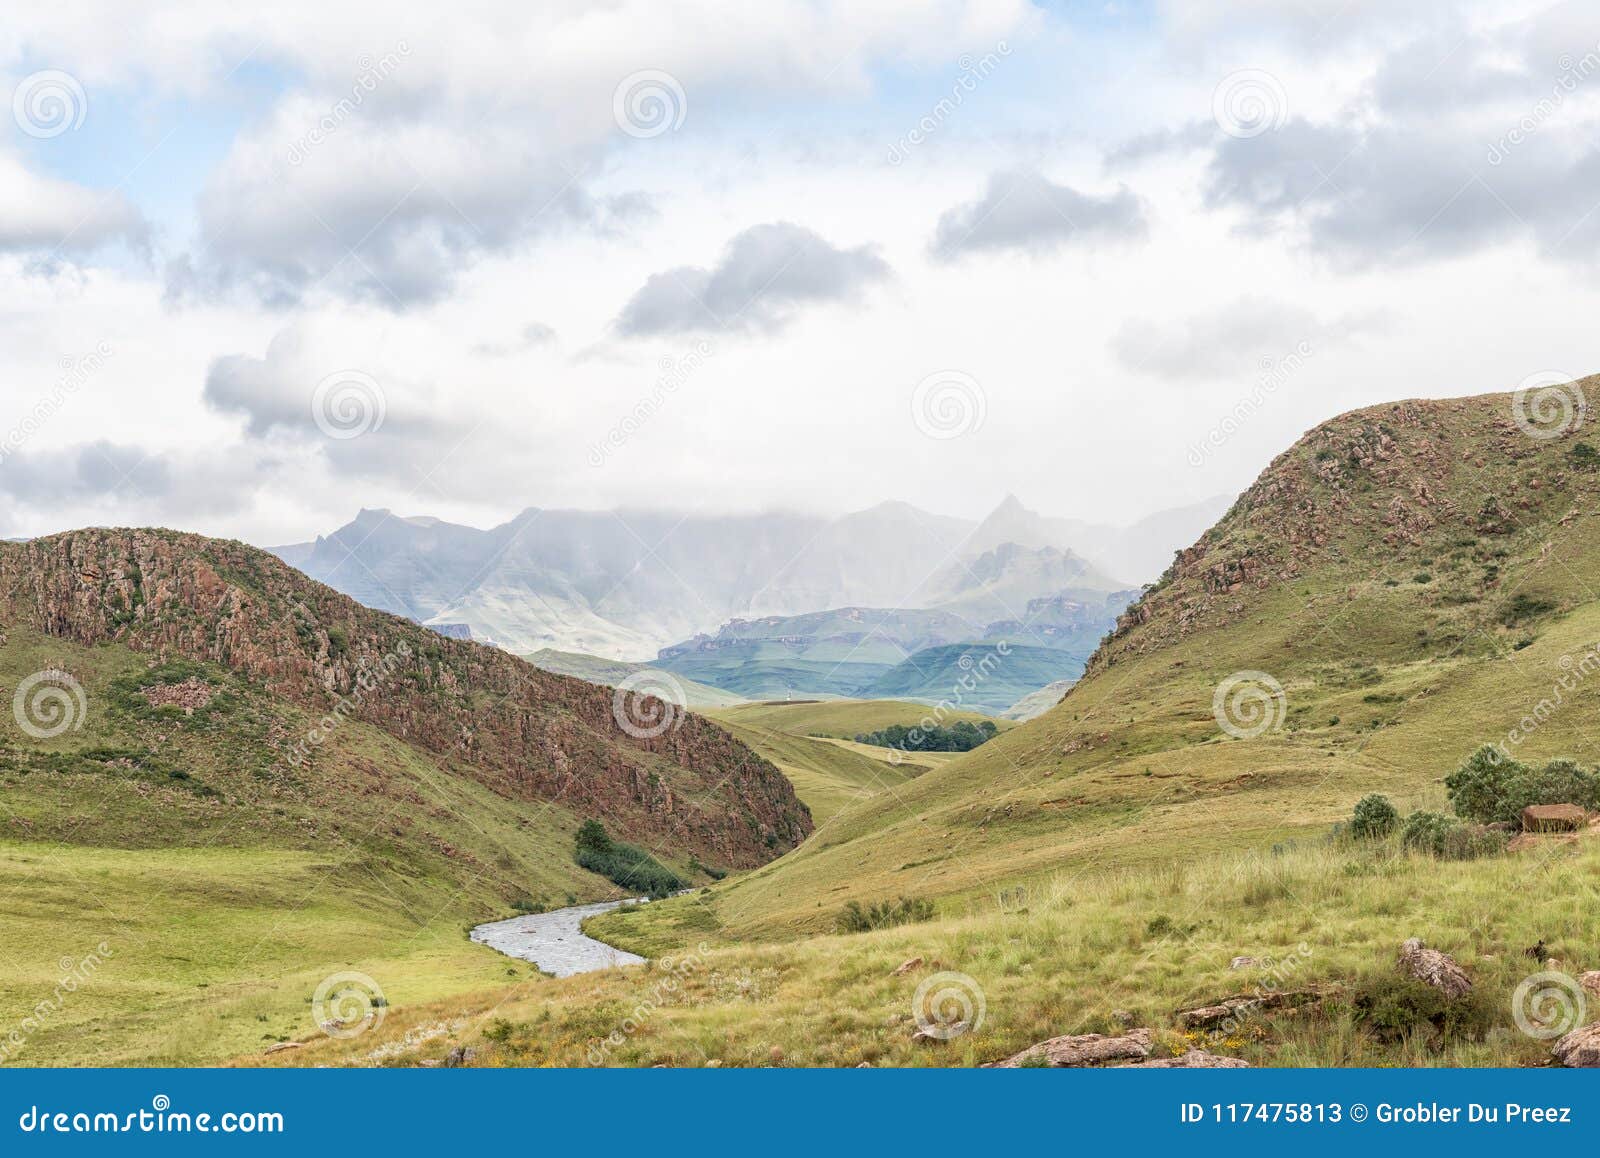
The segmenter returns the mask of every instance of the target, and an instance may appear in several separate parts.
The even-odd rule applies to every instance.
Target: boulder
[[[1569,804],[1535,805],[1526,807],[1521,814],[1523,832],[1566,832],[1577,831],[1586,825],[1588,818],[1587,813],[1581,806]]]
[[[904,962],[892,971],[891,976],[902,976],[911,972],[923,966],[924,960],[921,956],[916,956]]]
[[[1419,938],[1412,938],[1403,943],[1398,964],[1402,970],[1414,979],[1437,989],[1453,1000],[1463,997],[1472,991],[1472,983],[1463,969],[1449,955],[1437,950],[1427,948]]]
[[[1324,989],[1309,989],[1277,991],[1264,989],[1255,993],[1233,995],[1219,999],[1213,1004],[1179,1012],[1175,1015],[1181,1027],[1192,1029],[1211,1029],[1231,1019],[1240,1019],[1257,1011],[1299,1007],[1321,1001],[1327,994]]]
[[[1256,966],[1259,963],[1257,958],[1250,956],[1236,956],[1231,959],[1229,969],[1235,971]]]
[[[1073,1067],[1094,1066],[1121,1060],[1142,1060],[1148,1057],[1152,1046],[1151,1030],[1137,1027],[1123,1035],[1111,1036],[1096,1034],[1067,1035],[1040,1042],[1004,1060],[988,1064],[985,1068],[1015,1068],[1041,1060],[1050,1067]]]
[[[1574,1030],[1558,1040],[1552,1048],[1552,1055],[1562,1066],[1573,1068],[1600,1068],[1600,1021],[1590,1025]]]
[[[1600,998],[1600,971],[1588,971],[1579,975],[1578,980],[1582,988],[1590,995],[1596,998]]]
[[[298,1041],[287,1041],[276,1043],[268,1047],[263,1053],[268,1055],[284,1051],[303,1048],[303,1043]]]

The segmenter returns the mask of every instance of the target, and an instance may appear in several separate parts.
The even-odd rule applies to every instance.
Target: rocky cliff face
[[[1349,600],[1382,586],[1412,593],[1423,614],[1442,623],[1451,607],[1456,620],[1495,615],[1498,576],[1520,562],[1541,559],[1553,538],[1592,504],[1600,485],[1593,449],[1583,441],[1600,439],[1580,418],[1552,431],[1519,426],[1516,396],[1498,394],[1447,400],[1411,400],[1354,411],[1321,424],[1273,461],[1219,522],[1179,555],[1166,574],[1120,617],[1116,631],[1089,661],[1089,673],[1171,644],[1202,628],[1227,624],[1250,614],[1260,592],[1305,579],[1306,591],[1324,591],[1334,581]],[[1576,384],[1591,394],[1600,387],[1599,376]]]
[[[219,663],[262,685],[268,692],[311,710],[348,713],[432,754],[511,799],[555,802],[574,814],[602,816],[614,830],[650,844],[693,852],[708,864],[750,868],[794,847],[812,828],[809,814],[778,770],[712,724],[676,708],[657,735],[663,704],[629,697],[615,714],[611,690],[549,673],[498,649],[441,636],[406,620],[367,608],[295,571],[268,553],[237,543],[161,530],[90,529],[0,546],[0,616],[84,645],[113,641],[140,651]],[[625,731],[617,716],[644,724]]]

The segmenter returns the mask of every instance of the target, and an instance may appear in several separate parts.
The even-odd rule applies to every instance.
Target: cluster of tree
[[[611,838],[600,821],[589,819],[581,826],[576,837],[575,860],[582,867],[606,877],[621,887],[658,899],[684,888],[684,881],[642,848]]]
[[[948,727],[935,725],[931,727],[895,725],[872,733],[855,735],[855,740],[860,743],[899,749],[903,751],[964,752],[976,748],[996,736],[998,731],[997,725],[988,719],[976,722],[959,721]]]
[[[1516,761],[1491,745],[1483,745],[1444,780],[1455,817],[1428,811],[1414,811],[1402,821],[1392,803],[1382,794],[1370,794],[1358,802],[1347,828],[1351,837],[1367,840],[1384,839],[1399,829],[1402,847],[1450,859],[1469,859],[1501,850],[1506,842],[1505,831],[1517,824],[1525,807],[1544,804],[1574,804],[1591,811],[1600,808],[1600,772],[1585,769],[1570,759],[1555,759],[1537,767]]]

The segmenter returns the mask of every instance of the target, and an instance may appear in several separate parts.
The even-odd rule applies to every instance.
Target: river
[[[580,928],[583,919],[633,902],[613,901],[574,906],[539,914],[529,914],[481,925],[472,930],[471,939],[509,956],[535,964],[541,971],[560,977],[618,966],[642,963],[646,958],[616,948],[585,935]]]

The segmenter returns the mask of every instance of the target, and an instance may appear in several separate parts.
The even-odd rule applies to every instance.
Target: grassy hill
[[[0,726],[0,779],[7,803],[0,838],[11,900],[0,914],[0,1020],[16,1025],[56,989],[66,959],[104,958],[92,980],[26,1034],[21,1060],[117,1063],[216,1060],[311,1028],[309,998],[321,978],[350,967],[372,975],[392,1005],[482,986],[506,975],[506,960],[464,940],[464,925],[512,912],[616,895],[614,885],[573,863],[573,837],[582,819],[597,815],[617,834],[645,844],[692,880],[696,863],[728,867],[761,863],[811,828],[809,817],[778,770],[717,727],[686,713],[663,735],[634,735],[620,726],[608,691],[539,670],[489,647],[446,639],[397,617],[367,610],[248,547],[169,532],[95,530],[0,546],[0,678],[14,702]]]
[[[1531,438],[1514,423],[1510,396],[1492,396],[1439,402],[1408,402],[1356,412],[1321,425],[1275,461],[1225,517],[1134,607],[1061,704],[1040,718],[839,818],[825,834],[772,865],[720,886],[707,900],[731,936],[781,937],[828,928],[833,904],[909,893],[975,904],[1003,885],[1045,881],[1066,873],[1156,869],[1181,857],[1265,855],[1288,840],[1318,840],[1367,792],[1387,792],[1404,809],[1445,806],[1441,779],[1480,743],[1502,740],[1527,717],[1543,719],[1516,747],[1518,758],[1600,760],[1589,722],[1600,705],[1600,680],[1574,679],[1600,635],[1600,607],[1589,580],[1600,561],[1600,478],[1579,434]],[[1258,672],[1282,688],[1265,729],[1241,738],[1222,730],[1213,702],[1235,674]]]
[[[923,649],[883,674],[860,691],[862,695],[926,701],[930,705],[948,701],[995,715],[1008,709],[1019,699],[1047,685],[1075,677],[1082,669],[1088,653],[1026,645],[1008,641],[984,641]]]
[[[522,657],[540,669],[581,679],[591,683],[615,687],[631,677],[647,677],[664,670],[647,664],[613,660],[581,653],[545,648]],[[673,679],[684,694],[685,706],[692,708],[722,707],[747,702],[743,696],[674,674]]]
[[[717,710],[709,714],[737,737],[773,763],[789,778],[819,827],[827,824],[842,812],[881,791],[890,790],[950,760],[952,753],[903,753],[877,746],[853,742],[851,738],[896,724],[914,726],[929,713],[925,705],[893,701],[846,701],[751,703]],[[986,718],[976,713],[953,713],[946,723],[962,719],[975,722]]]

